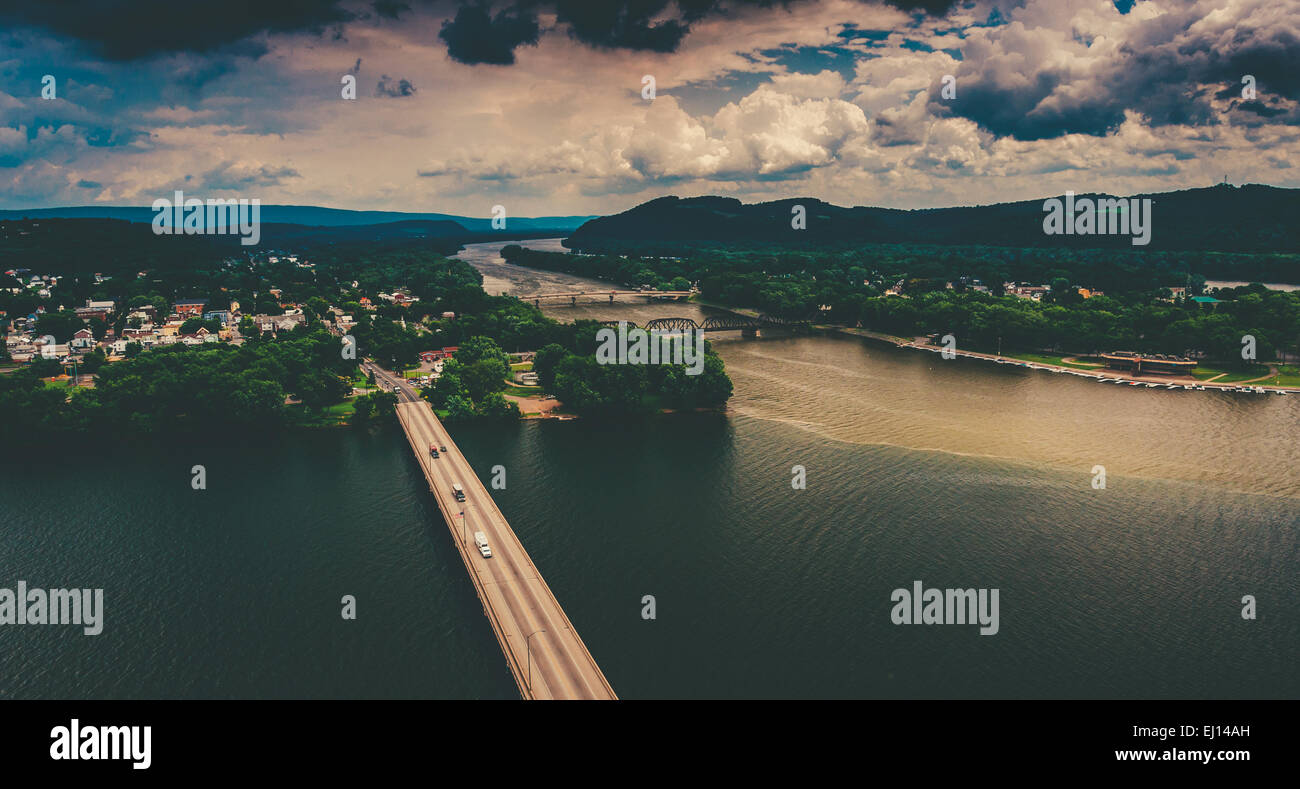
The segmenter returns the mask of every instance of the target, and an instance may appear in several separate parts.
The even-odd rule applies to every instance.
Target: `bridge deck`
[[[376,369],[376,377],[398,386],[397,413],[463,560],[523,699],[616,699],[616,695],[493,499],[429,406],[396,377]],[[483,558],[474,544],[474,532],[485,532],[493,557]],[[456,502],[450,489],[453,482],[461,485],[467,501]],[[430,443],[448,447],[438,460],[430,457]],[[529,677],[529,652],[531,656],[531,683]]]

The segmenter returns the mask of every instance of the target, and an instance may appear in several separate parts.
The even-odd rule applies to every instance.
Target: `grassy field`
[[[511,364],[510,368],[512,372],[525,372],[533,370],[533,362],[529,361],[530,362],[522,362]]]
[[[831,325],[817,325],[816,328],[833,331],[841,331],[852,335],[863,336],[871,336],[889,339],[899,343],[905,343],[910,342],[915,338],[888,334],[883,332],[874,332],[865,329],[847,328]]]
[[[503,390],[503,394],[519,397],[536,397],[543,394],[542,387],[538,386],[520,386],[507,381]]]
[[[300,404],[289,406],[290,420],[292,424],[307,427],[313,427],[334,426],[347,423],[352,417],[355,412],[355,403],[351,398],[341,403],[329,406],[321,410],[309,410]]]
[[[1092,362],[1069,362],[1064,360],[1069,354],[1063,355],[1032,353],[1005,353],[1005,357],[1043,364],[1048,364],[1083,370],[1099,370],[1104,364]]]
[[[1278,365],[1279,374],[1259,383],[1263,385],[1294,387],[1300,387],[1300,365]]]
[[[1197,379],[1203,381],[1214,379],[1214,383],[1234,383],[1253,379],[1268,374],[1269,370],[1268,366],[1257,364],[1246,370],[1234,368],[1223,368],[1205,365],[1198,365],[1193,371],[1193,376]]]

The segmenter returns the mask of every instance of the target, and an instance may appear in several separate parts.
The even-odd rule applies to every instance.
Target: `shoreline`
[[[1150,388],[1187,391],[1214,391],[1261,394],[1300,394],[1300,387],[1265,385],[1247,381],[1223,383],[1204,381],[1188,376],[1137,376],[1103,367],[1093,370],[973,351],[954,350],[956,356],[984,361],[1097,379],[1112,383]],[[862,329],[824,324],[812,324],[816,331],[873,340],[900,348],[940,353],[943,348],[924,344],[917,340]],[[755,310],[725,306],[699,299],[692,300],[699,305],[748,317],[756,317],[760,314]]]
[[[1096,371],[1044,362],[1032,362],[1017,358],[979,352],[955,350],[956,356],[1000,364],[1009,364],[1030,369],[1051,371],[1056,374],[1068,374],[1143,388],[1163,388],[1167,390],[1198,391],[1213,391],[1261,394],[1300,394],[1300,387],[1265,385],[1246,381],[1227,383],[1203,381],[1190,376],[1137,376],[1103,367]],[[868,339],[890,344],[896,347],[940,353],[942,348],[922,344],[916,340],[855,328],[813,323],[814,330]],[[718,304],[701,298],[696,294],[686,300],[699,306],[755,319],[761,314],[756,310]],[[526,418],[549,418],[540,415]]]
[[[1101,381],[1145,388],[1163,388],[1167,390],[1196,391],[1221,391],[1241,393],[1255,393],[1300,394],[1300,388],[1287,386],[1272,386],[1242,382],[1220,384],[1196,379],[1189,376],[1137,376],[1103,367],[1096,371],[1044,362],[1033,362],[1011,357],[972,351],[954,350],[954,356],[1053,372],[1091,378]],[[855,328],[827,326],[822,325],[818,329],[848,336],[863,338],[890,344],[896,347],[938,353],[942,352],[944,348],[924,344],[917,341]]]

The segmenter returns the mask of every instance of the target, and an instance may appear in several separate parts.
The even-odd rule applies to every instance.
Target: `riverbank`
[[[1030,353],[1001,355],[962,350],[956,350],[956,355],[998,364],[1007,364],[1055,373],[1077,375],[1113,383],[1143,387],[1188,390],[1212,390],[1247,393],[1300,394],[1300,382],[1293,383],[1294,373],[1284,365],[1270,370],[1267,375],[1251,377],[1224,371],[1222,376],[1208,375],[1173,376],[1137,376],[1075,359],[1071,356]],[[814,324],[815,330],[865,338],[903,348],[939,352],[943,349],[927,344],[923,338],[897,336],[868,330],[825,324]],[[702,298],[697,294],[688,300],[694,306],[756,319],[761,313],[757,310],[716,303]],[[1263,384],[1267,380],[1281,381],[1276,384]],[[528,271],[541,271],[524,267]]]
[[[1248,393],[1300,394],[1300,388],[1284,386],[1245,385],[1252,382],[1215,383],[1211,380],[1202,381],[1192,376],[1143,376],[1101,367],[1090,369],[1082,364],[1058,364],[1042,361],[1032,361],[1011,356],[985,353],[957,349],[953,351],[954,356],[1017,366],[1026,368],[1093,378],[1103,382],[1145,387],[1184,390],[1211,390]],[[896,347],[939,353],[944,351],[943,347],[930,345],[917,338],[910,339],[853,328],[823,325],[815,327],[824,331],[869,339],[890,344]],[[1251,381],[1265,380],[1273,377],[1273,373]]]

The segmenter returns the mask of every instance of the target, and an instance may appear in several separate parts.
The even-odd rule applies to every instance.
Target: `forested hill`
[[[452,224],[469,233],[502,233],[491,225],[493,219],[422,212],[362,211],[321,207],[267,204],[260,206],[260,220],[268,224],[308,226],[314,228],[385,225],[422,222]],[[32,209],[0,209],[0,220],[41,219],[114,219],[146,224],[154,220],[155,210],[142,206],[81,206]],[[576,216],[508,217],[506,229],[510,232],[545,230],[567,231],[578,227],[592,216]]]
[[[1147,249],[1164,251],[1187,250],[1237,252],[1300,252],[1300,190],[1261,185],[1221,186],[1133,196],[1152,199],[1151,237],[1148,246],[1132,246],[1130,236],[1044,234],[1044,199],[982,206],[911,210],[865,207],[841,207],[808,197],[745,205],[733,197],[659,198],[619,214],[590,220],[572,234],[565,245],[581,251],[613,251],[633,244],[644,253],[659,247],[666,251],[683,244],[786,245],[797,247],[829,247],[860,243],[970,245],[1015,247]],[[807,229],[792,228],[793,207],[804,206]]]

